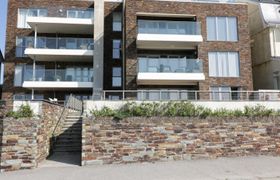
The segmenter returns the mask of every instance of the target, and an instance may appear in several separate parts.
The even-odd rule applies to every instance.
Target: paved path
[[[258,157],[227,158],[225,158],[214,160],[199,160],[187,161],[147,163],[123,165],[114,165],[92,166],[82,167],[74,165],[63,166],[51,167],[43,164],[40,168],[33,170],[27,170],[0,174],[0,180],[80,180],[165,180],[208,179],[214,179],[229,180],[234,179],[238,180],[257,179],[267,179],[269,180],[280,179],[280,157],[273,157],[262,156]],[[46,162],[47,164],[51,162]]]

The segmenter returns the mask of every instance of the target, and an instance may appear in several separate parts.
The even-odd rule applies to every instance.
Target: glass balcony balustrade
[[[186,57],[182,58],[149,58],[142,57],[138,58],[138,72],[141,73],[203,73],[203,64],[202,60],[196,59],[187,59]]]
[[[75,49],[88,50],[92,50],[94,49],[93,40],[92,38],[56,38],[42,37],[38,37],[37,40],[37,47],[35,48],[46,49]]]
[[[93,69],[91,68],[70,68],[68,69],[36,69],[33,78],[33,70],[31,69],[25,69],[24,74],[24,81],[57,81],[76,82],[93,82]]]
[[[69,18],[88,19],[92,19],[94,16],[94,9],[90,8],[86,9],[64,9],[62,8],[57,10],[53,12],[50,12],[46,9],[30,9],[24,10],[21,14],[26,16],[27,17],[54,17],[65,18]]]
[[[138,20],[138,33],[149,34],[165,34],[184,35],[201,35],[201,26],[200,22],[188,21],[176,21],[150,20]]]

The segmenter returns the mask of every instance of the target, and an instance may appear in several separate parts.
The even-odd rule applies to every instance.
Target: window
[[[120,12],[117,12],[113,13],[113,31],[122,31],[122,13]]]
[[[207,17],[207,39],[210,41],[238,41],[237,24],[237,18],[235,17]]]
[[[115,87],[121,87],[122,85],[122,81],[121,68],[119,67],[113,67],[112,80],[112,86]]]
[[[16,65],[15,67],[14,78],[14,86],[16,87],[20,87],[22,86],[23,78],[23,67],[24,67],[21,63],[20,65]]]
[[[279,71],[277,71],[273,73],[273,79],[274,89],[275,89],[279,90],[280,88],[280,76]]]
[[[113,59],[120,59],[121,57],[121,40],[113,40]]]
[[[210,88],[211,93],[210,96],[211,100],[239,100],[241,98],[240,95],[240,88],[238,87],[221,86],[213,86],[211,87]]]
[[[16,40],[16,57],[27,57],[24,53],[25,49],[28,48],[33,48],[34,46],[34,38],[32,37],[17,37]]]
[[[275,28],[273,32],[274,36],[274,41],[273,45],[275,45],[271,48],[273,48],[272,51],[273,49],[272,56],[274,56],[279,57],[280,55],[280,28]]]
[[[32,100],[32,95],[30,94],[25,94],[21,93],[19,94],[15,94],[14,96],[14,100],[24,101],[27,100]],[[44,95],[38,94],[34,94],[34,100],[44,100]]]
[[[240,73],[239,62],[239,53],[237,52],[210,52],[208,53],[209,61],[209,76],[212,77],[239,77]]]
[[[45,9],[19,9],[18,12],[18,18],[17,27],[20,28],[30,28],[30,27],[27,23],[27,17],[46,17],[48,13],[49,12]]]

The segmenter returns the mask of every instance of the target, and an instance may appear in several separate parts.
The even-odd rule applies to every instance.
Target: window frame
[[[238,21],[238,17],[234,16],[207,16],[206,19],[206,25],[207,41],[211,41],[226,42],[238,42],[239,40],[239,34]],[[219,28],[219,24],[218,22],[219,18],[225,18],[226,24],[226,38],[225,40],[219,39],[219,33],[220,35]],[[232,40],[230,38],[230,31],[228,30],[232,29],[230,27],[229,20],[230,18],[234,18],[236,23],[236,39]],[[209,36],[209,29],[210,31],[208,24],[208,19],[210,18],[215,18],[215,22],[214,20],[215,26],[214,25],[215,33],[215,39],[210,39]]]
[[[116,60],[120,60],[122,57],[122,44],[121,39],[113,39],[112,42],[112,59]],[[115,42],[118,41],[119,43],[119,47],[116,48],[115,46]],[[119,56],[117,57],[115,57],[115,52],[117,51]]]
[[[240,78],[241,74],[240,61],[240,55],[238,51],[209,51],[208,54],[208,71],[209,77],[218,78]],[[237,69],[236,70],[236,75],[234,76],[230,75],[230,70],[231,68],[229,62],[230,62],[229,57],[231,53],[235,53],[233,54],[237,55],[237,62],[235,61]],[[215,58],[217,59],[214,59],[216,72],[212,72],[211,67],[213,67],[209,64],[214,64],[210,58],[210,54],[215,54]],[[220,59],[222,54],[226,54],[226,61],[224,62],[221,60]],[[222,67],[219,67],[220,63],[219,61],[223,62],[222,63]],[[226,69],[223,68],[226,67]],[[219,55],[220,52],[220,57]],[[226,71],[227,73],[224,72]],[[220,74],[221,71],[221,76]],[[225,75],[226,74],[228,75]]]
[[[112,31],[115,32],[121,32],[122,30],[122,23],[123,25],[122,21],[123,17],[122,18],[122,13],[120,12],[113,12],[112,25]],[[120,16],[120,20],[119,18]]]
[[[122,74],[122,68],[120,67],[112,67],[112,87],[122,87],[122,77],[123,79]],[[120,74],[119,75],[115,75],[114,73],[115,71],[113,70],[118,69],[120,70]],[[114,83],[114,79],[118,80],[119,81],[120,79],[120,84],[116,84]]]

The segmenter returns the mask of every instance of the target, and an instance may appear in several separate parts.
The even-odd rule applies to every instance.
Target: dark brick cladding
[[[122,3],[119,3],[105,2],[105,8],[104,33],[104,90],[109,90],[113,89],[114,90],[119,90],[123,88],[121,87],[112,87],[112,67],[122,67],[123,63],[122,62],[122,58],[118,59],[113,59],[113,41],[114,39],[118,40],[122,40],[122,32],[119,32],[113,31],[113,14],[114,12],[118,12],[122,13]]]
[[[16,58],[15,54],[16,36],[34,36],[34,32],[30,29],[17,29],[17,18],[18,8],[44,8],[48,9],[48,15],[57,17],[61,16],[65,16],[65,11],[61,14],[57,13],[59,9],[69,9],[73,8],[80,9],[94,8],[94,4],[91,2],[72,0],[9,0],[8,5],[7,33],[6,34],[6,53],[5,68],[4,77],[3,94],[2,99],[12,99],[12,96],[16,93],[23,93],[25,92],[30,93],[30,91],[22,88],[14,87],[13,82],[14,84],[14,73],[15,65],[19,63],[32,63],[32,60],[29,58]],[[66,36],[71,37],[93,37],[90,35],[76,35],[58,34],[62,37]],[[53,62],[47,63],[43,63],[48,67],[53,67]],[[48,92],[43,92],[46,96],[50,95],[55,91],[50,91]],[[54,34],[39,34],[39,36],[54,36]],[[59,97],[63,97],[64,92],[57,92]],[[92,64],[84,63],[84,65],[88,65],[92,66]],[[87,95],[89,93],[83,92]],[[67,64],[66,62],[61,64]]]
[[[202,59],[204,64],[204,73],[206,77],[205,81],[199,83],[199,90],[209,90],[210,86],[220,85],[237,86],[241,87],[245,90],[253,90],[252,79],[252,73],[250,49],[250,39],[248,25],[248,16],[247,5],[243,4],[226,4],[204,3],[179,2],[163,1],[139,0],[127,0],[126,13],[126,87],[128,89],[136,89],[137,87],[136,81],[137,69],[137,50],[136,46],[137,28],[137,19],[136,12],[159,13],[182,14],[193,14],[197,16],[197,21],[201,22],[203,40],[205,41],[198,46],[198,58]],[[240,78],[217,78],[209,77],[208,66],[208,51],[238,51],[240,56]],[[206,26],[206,16],[236,16],[238,20],[238,28],[239,42],[213,42],[207,41]]]

